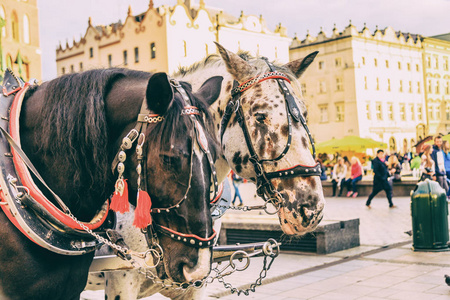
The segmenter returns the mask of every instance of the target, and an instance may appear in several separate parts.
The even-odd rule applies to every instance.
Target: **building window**
[[[84,71],[83,70],[83,62],[80,62],[79,64],[80,72]]]
[[[420,69],[419,64],[416,64],[416,71],[419,71]]]
[[[187,57],[187,42],[185,41],[183,41],[184,56],[185,57]]]
[[[412,93],[412,83],[413,82],[409,81],[409,93]]]
[[[209,49],[208,44],[205,44],[205,56],[208,56],[209,54]],[[277,58],[277,47],[275,47],[275,58]]]
[[[435,69],[438,69],[439,67],[439,61],[437,56],[435,59]]]
[[[375,57],[374,62],[374,66],[377,67],[377,59]]]
[[[448,101],[446,104],[446,120],[449,121],[450,121],[450,104]]]
[[[417,93],[419,93],[420,95],[421,91],[421,86],[420,82],[417,82]]]
[[[151,59],[155,59],[156,57],[156,49],[155,42],[152,42],[150,45]]]
[[[381,102],[377,102],[376,105],[376,114],[377,120],[381,120],[383,119],[382,116],[382,106]]]
[[[328,121],[328,105],[321,105],[320,107],[319,105],[320,115],[320,122],[323,123],[327,123]]]
[[[386,67],[387,68],[389,68],[389,61],[387,60],[385,61]]]
[[[336,110],[336,122],[343,122],[344,120],[344,103],[337,103],[335,104]]]
[[[387,79],[387,91],[391,91],[391,83],[390,79]]]
[[[431,68],[431,59],[428,55],[428,57],[426,57],[426,60],[427,68]]]
[[[136,47],[134,49],[135,63],[139,63],[139,49],[140,48]]]
[[[338,91],[342,91],[343,89],[343,81],[341,77],[337,77],[336,80],[336,90]]]
[[[306,83],[301,83],[301,91],[302,95],[306,95],[307,94]]]
[[[417,115],[418,121],[422,121],[423,120],[423,116],[422,107],[420,104],[418,104],[417,109]]]
[[[365,57],[362,57],[362,65],[365,65]]]
[[[435,90],[436,90],[436,94],[439,94],[440,92],[440,85],[439,81],[436,81],[436,85]]]
[[[393,103],[388,103],[388,119],[389,121],[393,121],[394,119]]]
[[[443,67],[446,72],[447,70],[448,72],[449,68],[448,58],[444,58],[444,62]]]
[[[428,81],[428,93],[432,93],[432,82],[430,78]]]
[[[23,18],[23,35],[24,43],[29,44],[30,44],[30,34],[29,19],[27,15],[24,15]]]
[[[376,90],[379,90],[379,79],[377,76],[376,81]]]
[[[441,113],[439,105],[436,105],[435,108],[436,112],[436,116],[437,120],[440,120],[441,118]]]
[[[400,71],[402,67],[401,66],[401,62],[399,60],[398,64],[398,68]]]
[[[414,104],[411,104],[409,105],[410,107],[411,120],[414,121],[415,119],[415,108]]]
[[[0,18],[3,18],[1,19],[6,20],[5,12],[3,7],[4,6],[0,5]],[[2,37],[6,37],[6,26],[4,26],[2,27],[2,31],[1,33]]]
[[[428,116],[430,120],[434,120],[434,110],[432,105],[429,105],[428,110]]]
[[[446,83],[445,92],[445,94],[448,95],[450,94],[450,84],[448,80]]]
[[[73,73],[74,73],[74,65],[70,65],[70,72]]]
[[[93,49],[91,46],[89,49],[89,57],[92,58],[93,56]]]
[[[407,70],[410,71],[411,71],[411,67],[410,63],[407,63]]]
[[[61,69],[63,76],[65,73],[65,67],[61,67],[63,68]]]
[[[127,51],[128,50],[124,50],[123,53],[123,61],[124,65],[127,65],[128,64]]]
[[[366,91],[368,89],[367,78],[367,76],[365,76],[364,79],[364,84]]]
[[[13,40],[19,42],[19,23],[17,15],[15,11],[13,11],[12,16],[11,24],[12,36]]]
[[[319,61],[318,64],[319,71],[320,69],[321,71],[324,67],[324,61]]]
[[[403,92],[403,82],[404,81],[400,80],[399,91],[402,92]]]
[[[336,58],[335,61],[335,66],[337,67],[341,67],[342,63],[342,62],[341,58]]]
[[[404,103],[400,103],[400,117],[401,121],[406,121],[406,108]]]
[[[112,54],[109,54],[108,57],[108,65],[111,69],[112,65]]]
[[[367,102],[366,105],[366,116],[367,120],[371,120],[371,115],[370,106],[370,102]]]
[[[325,81],[320,81],[319,84],[319,93],[326,93],[326,85]]]

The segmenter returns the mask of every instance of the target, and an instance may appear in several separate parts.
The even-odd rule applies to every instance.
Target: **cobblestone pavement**
[[[398,207],[393,209],[388,208],[388,201],[383,198],[375,198],[372,203],[372,210],[365,207],[365,197],[354,198],[341,197],[337,198],[327,198],[324,220],[342,220],[360,218],[360,240],[361,246],[346,250],[325,255],[305,253],[281,253],[275,260],[261,286],[256,287],[256,292],[250,292],[249,296],[240,295],[242,299],[313,299],[317,300],[346,299],[450,299],[450,287],[444,283],[444,274],[450,274],[450,252],[416,252],[411,250],[412,238],[404,232],[411,231],[410,197],[394,197],[394,204]],[[251,259],[250,267],[244,272],[237,272],[226,279],[236,288],[246,288],[257,279],[262,267],[262,258]],[[236,294],[231,295],[218,281],[208,285],[206,292],[207,299],[239,299]],[[253,184],[241,184],[241,193],[246,205],[262,204],[255,196],[255,190]],[[257,211],[245,212],[229,210],[224,217],[228,220],[243,218],[277,218],[261,214]],[[145,299],[167,299],[159,294]]]

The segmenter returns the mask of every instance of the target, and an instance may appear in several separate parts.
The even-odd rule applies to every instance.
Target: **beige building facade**
[[[426,107],[424,89],[423,54],[421,37],[396,31],[390,27],[372,32],[365,27],[360,30],[350,24],[340,33],[335,27],[328,38],[322,31],[316,36],[307,35],[303,42],[294,37],[290,50],[290,60],[297,59],[318,50],[319,54],[300,80],[309,106],[309,124],[316,140],[320,142],[351,135],[370,138],[387,143],[391,151],[405,152],[410,150],[421,137],[417,136],[417,128],[426,124]]]
[[[2,0],[0,3],[0,68],[1,74],[8,67],[12,69],[24,79],[28,80],[32,78],[39,80],[42,78],[41,63],[41,52],[39,38],[38,13],[37,0]]]
[[[83,37],[78,41],[59,46],[56,52],[57,70],[57,75],[101,67],[123,67],[152,72],[157,71],[174,72],[181,66],[188,66],[212,53],[216,53],[214,42],[218,42],[232,51],[245,50],[254,55],[260,55],[285,63],[289,61],[289,46],[292,39],[287,37],[286,29],[280,25],[272,31],[268,29],[262,16],[258,17],[241,13],[240,17],[234,17],[216,8],[208,7],[204,1],[178,0],[176,5],[172,6],[163,5],[155,8],[151,0],[149,6],[147,11],[137,15],[133,14],[131,7],[123,24],[119,22],[105,26],[96,26],[89,17],[88,27]]]
[[[450,133],[450,72],[449,68],[450,50],[450,38],[445,39],[446,35],[441,36],[423,38],[422,44],[423,46],[423,59],[424,78],[426,86],[424,91],[427,107],[428,123],[427,121],[428,133],[432,135],[440,133],[445,134]]]

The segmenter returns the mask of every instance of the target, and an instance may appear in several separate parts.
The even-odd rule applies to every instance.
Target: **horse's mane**
[[[105,99],[116,79],[126,76],[143,77],[142,72],[133,72],[123,69],[97,69],[79,73],[67,74],[48,82],[45,86],[45,99],[40,114],[43,121],[38,134],[41,138],[40,152],[44,154],[49,153],[58,158],[59,166],[72,175],[70,178],[76,193],[81,195],[84,190],[77,190],[95,185],[97,189],[105,191],[109,171],[108,158],[108,129],[105,110]],[[146,72],[147,77],[151,76]]]

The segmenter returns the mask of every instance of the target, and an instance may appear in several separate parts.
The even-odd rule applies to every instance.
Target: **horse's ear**
[[[291,70],[298,79],[313,61],[319,52],[320,51],[316,51],[311,53],[305,57],[304,58],[292,61],[283,66],[284,67]]]
[[[219,96],[220,95],[223,78],[222,76],[215,76],[206,80],[202,85],[195,93],[195,95],[205,100],[208,105],[210,105],[216,101]]]
[[[254,73],[255,69],[246,61],[237,55],[229,51],[219,44],[214,41],[222,58],[226,66],[228,71],[237,81],[242,82]]]
[[[153,112],[157,114],[163,115],[168,109],[173,99],[173,91],[168,78],[167,73],[156,73],[150,78],[147,86],[146,95],[147,105],[149,109]]]

